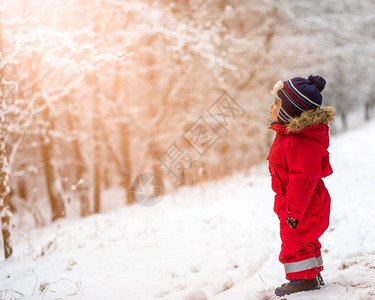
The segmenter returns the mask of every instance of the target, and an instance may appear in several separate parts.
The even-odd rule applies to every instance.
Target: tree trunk
[[[100,153],[99,142],[95,137],[94,141],[95,145],[94,146],[94,169],[93,174],[94,194],[94,213],[100,213],[101,209],[101,183],[100,162]]]
[[[95,94],[93,97],[93,125],[92,123],[93,129],[93,156],[94,154],[93,161],[94,165],[93,166],[93,184],[94,188],[93,192],[94,204],[94,213],[100,213],[101,209],[101,163],[100,131],[101,130],[100,125],[100,99],[98,96],[98,85],[97,78],[92,74],[92,82],[95,87]]]
[[[120,141],[120,145],[122,160],[122,165],[120,168],[120,173],[122,177],[122,183],[124,187],[125,191],[125,204],[129,205],[134,204],[134,200],[131,196],[130,189],[132,177],[132,167],[130,155],[130,143],[129,122],[125,121],[119,123]],[[116,74],[113,88],[114,92],[115,100],[121,108],[121,100],[120,89],[121,81],[120,64],[117,60],[115,67]],[[121,109],[119,111],[122,116],[120,117],[124,117]]]
[[[368,100],[365,104],[365,119],[367,122],[370,118],[370,106]]]
[[[343,127],[344,130],[346,131],[348,128],[347,114],[346,114],[345,110],[341,110],[340,114]]]
[[[80,214],[82,218],[90,214],[89,191],[88,184],[85,178],[87,175],[87,169],[86,165],[81,149],[79,141],[79,136],[75,135],[72,142],[73,151],[73,155],[75,159],[76,163],[76,171],[74,181],[75,179],[76,190],[75,190],[78,195],[80,203]],[[66,116],[69,129],[70,132],[74,132],[75,128],[79,122],[76,115],[69,111],[67,111]]]
[[[365,120],[367,121],[371,119],[371,112],[373,108],[375,103],[375,99],[371,99],[367,101],[366,100],[365,107]]]
[[[49,125],[45,125],[41,134],[41,151],[46,181],[46,186],[52,212],[52,221],[62,218],[66,216],[66,211],[65,204],[62,197],[60,192],[58,190],[54,167],[52,163],[52,156],[53,150],[52,135],[51,137],[50,132],[52,125],[50,114],[50,109],[47,105],[43,112],[43,119]],[[46,102],[41,98],[39,100],[42,106]]]
[[[4,73],[3,66],[0,71],[0,139],[0,208],[2,228],[2,232],[4,248],[4,255],[6,259],[11,256],[13,251],[11,242],[10,221],[11,214],[9,210],[9,195],[10,191],[9,180],[9,170],[6,155],[5,130],[5,110],[4,87],[3,83]],[[3,55],[3,31],[2,12],[2,8],[0,4],[0,58],[2,61]]]
[[[9,171],[7,161],[5,154],[5,143],[4,120],[4,114],[2,110],[1,115],[1,136],[0,165],[0,208],[2,228],[2,232],[4,248],[4,254],[5,258],[10,257],[13,251],[10,238],[11,237],[10,226],[10,220],[11,214],[9,208],[9,195],[10,191],[9,182]],[[3,104],[3,100],[1,104]]]
[[[126,204],[133,204],[134,202],[130,194],[132,167],[130,158],[129,143],[130,137],[127,123],[121,123],[120,125],[121,143],[121,150],[123,158],[124,170],[123,179],[123,183],[125,188]]]

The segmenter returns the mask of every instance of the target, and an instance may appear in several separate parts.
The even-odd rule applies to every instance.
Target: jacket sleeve
[[[318,181],[321,177],[322,161],[322,149],[320,144],[316,141],[296,134],[291,140],[286,152],[286,157],[288,168],[288,175],[289,181],[287,185],[286,191],[288,215],[291,217],[301,221],[306,210],[309,204]]]

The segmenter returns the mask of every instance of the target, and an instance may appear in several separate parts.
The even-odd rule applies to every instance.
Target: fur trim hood
[[[326,124],[330,123],[335,118],[336,112],[334,108],[330,106],[325,107],[320,107],[314,110],[309,110],[305,111],[298,117],[289,120],[289,124],[286,124],[286,128],[288,132],[297,132],[302,130],[309,126],[321,124]]]

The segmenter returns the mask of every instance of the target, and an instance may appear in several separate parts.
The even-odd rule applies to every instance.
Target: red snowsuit
[[[282,244],[279,259],[284,265],[287,280],[306,279],[313,279],[324,268],[320,250],[321,246],[318,239],[328,227],[330,210],[330,196],[322,180],[326,176],[332,174],[332,170],[327,149],[329,145],[329,128],[327,123],[333,119],[334,109],[327,107],[314,111],[309,111],[302,121],[295,118],[292,123],[285,125],[274,124],[270,128],[276,131],[276,136],[269,153],[269,168],[272,178],[272,188],[276,194],[274,205],[274,210],[280,221],[280,233]],[[297,219],[299,223],[297,227],[293,229],[287,225],[287,216]]]

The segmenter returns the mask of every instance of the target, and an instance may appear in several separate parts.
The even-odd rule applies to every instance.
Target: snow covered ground
[[[195,187],[187,187],[167,196],[156,207],[146,208],[138,206],[121,208],[109,213],[91,216],[85,219],[66,219],[43,228],[16,228],[13,233],[14,257],[0,263],[0,299],[82,299],[103,300],[145,299],[226,300],[269,299],[275,287],[285,281],[283,267],[277,260],[280,246],[277,217],[273,212],[273,198],[267,164],[253,168],[251,176],[240,175]],[[332,197],[331,225],[321,240],[323,246],[325,267],[323,274],[327,285],[319,291],[295,294],[286,299],[375,299],[375,211],[374,207],[375,125],[373,121],[361,127],[331,139],[330,151],[334,174],[325,180]]]

